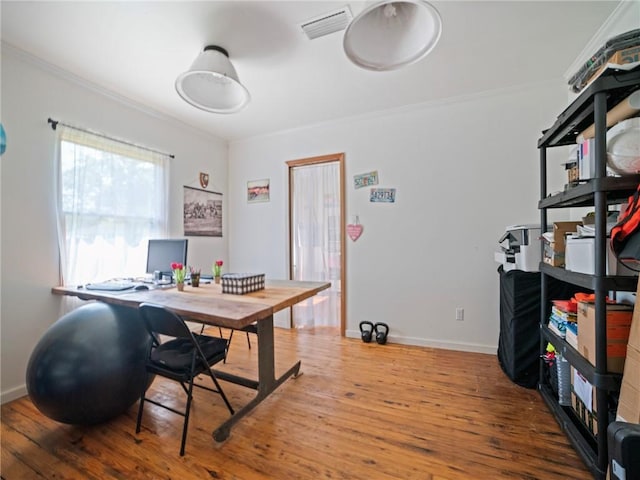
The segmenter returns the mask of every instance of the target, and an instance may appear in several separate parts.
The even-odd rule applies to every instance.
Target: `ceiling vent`
[[[344,8],[322,15],[306,21],[300,24],[302,30],[310,40],[317,38],[339,31],[346,29],[353,18],[352,14],[348,6],[345,6]]]

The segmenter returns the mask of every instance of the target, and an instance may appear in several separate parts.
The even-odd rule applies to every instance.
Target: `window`
[[[111,278],[136,276],[145,272],[147,245],[148,238],[166,237],[167,227],[168,156],[81,130],[58,124],[58,214],[62,283],[68,285],[99,281]]]

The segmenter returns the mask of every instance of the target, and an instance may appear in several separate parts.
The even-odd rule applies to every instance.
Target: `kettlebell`
[[[376,322],[374,327],[376,342],[381,345],[386,343],[389,330],[389,326],[385,323],[381,322]]]
[[[372,339],[374,328],[374,324],[369,321],[361,321],[359,326],[361,333],[361,337],[362,341],[366,343],[370,343]]]

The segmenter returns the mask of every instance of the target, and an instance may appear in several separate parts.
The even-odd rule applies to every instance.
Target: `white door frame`
[[[296,167],[325,163],[338,162],[339,166],[340,186],[340,240],[341,258],[340,265],[341,273],[340,278],[341,282],[340,303],[340,332],[341,336],[345,336],[346,316],[346,263],[345,218],[346,213],[344,166],[344,153],[333,154],[287,161],[288,168],[289,190],[289,218],[288,222],[289,226],[289,278],[292,279],[294,275],[293,268],[293,230],[292,226],[293,184],[293,169]],[[293,325],[293,313],[291,309],[290,321]]]

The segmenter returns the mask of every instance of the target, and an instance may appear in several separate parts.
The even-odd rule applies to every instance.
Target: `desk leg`
[[[213,437],[217,442],[221,442],[227,439],[230,433],[231,427],[252,410],[291,376],[298,376],[301,364],[300,360],[280,377],[276,379],[275,373],[274,338],[273,315],[257,323],[258,347],[258,371],[257,396],[223,423],[213,432]],[[225,380],[225,375],[219,375],[219,378]]]

